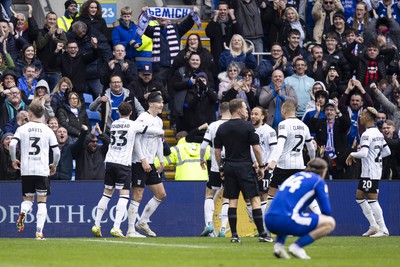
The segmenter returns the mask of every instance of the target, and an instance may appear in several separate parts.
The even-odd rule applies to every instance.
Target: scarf
[[[5,107],[7,111],[9,120],[10,121],[17,115],[16,113],[21,110],[25,110],[25,105],[24,101],[21,100],[20,104],[18,109],[15,109],[12,104],[7,98],[5,101]]]
[[[192,9],[186,8],[159,7],[158,7],[149,7],[147,11],[142,13],[139,17],[138,28],[136,33],[141,36],[142,36],[145,30],[149,23],[149,17],[159,18],[164,19],[178,20],[183,18],[190,14],[194,22],[198,28],[201,28],[201,20],[198,14],[192,11]]]
[[[353,111],[349,106],[348,108],[348,112],[351,120],[351,124],[347,138],[347,142],[349,147],[352,147],[355,138],[358,145],[360,142],[360,137],[358,125],[358,119],[363,110],[363,108],[361,108],[357,111]]]
[[[172,66],[174,58],[176,57],[180,50],[179,42],[178,41],[178,37],[174,26],[172,25],[168,25],[166,29],[166,34],[167,34],[166,38],[168,42],[171,64]],[[160,62],[161,46],[161,27],[159,26],[155,26],[154,28],[153,41],[153,62]]]
[[[276,101],[274,117],[272,128],[276,128],[278,125],[283,119],[282,120],[281,107],[281,101],[283,102],[285,99],[285,95],[283,94],[283,90],[285,87],[286,86],[284,82],[281,88],[282,92],[282,95],[280,96],[276,93],[275,88],[275,87],[271,82],[269,86],[271,88],[272,92],[275,97],[275,101]]]

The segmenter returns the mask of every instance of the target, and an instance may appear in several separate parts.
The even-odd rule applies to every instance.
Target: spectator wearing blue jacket
[[[121,9],[121,18],[116,22],[115,27],[112,32],[112,39],[113,45],[121,44],[125,46],[126,52],[126,57],[129,59],[134,60],[138,53],[136,49],[140,47],[142,44],[141,36],[136,34],[137,29],[137,25],[132,20],[132,9],[127,6]]]
[[[229,64],[233,61],[237,63],[241,69],[246,68],[254,70],[257,66],[257,62],[252,52],[253,48],[252,46],[248,46],[243,37],[238,34],[234,34],[230,42],[229,47],[225,47],[226,50],[222,52],[220,56],[219,61],[220,71],[224,71],[228,68]]]

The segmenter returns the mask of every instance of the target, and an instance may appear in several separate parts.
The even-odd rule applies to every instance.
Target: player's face
[[[363,101],[361,97],[362,96],[357,95],[353,95],[350,100],[350,107],[354,110],[358,110],[362,107],[363,103]]]
[[[153,102],[149,103],[149,108],[154,111],[157,113],[155,114],[161,114],[163,109],[163,101],[159,101],[157,102]]]
[[[255,107],[257,108],[253,108],[253,110],[251,112],[250,119],[252,123],[254,126],[258,126],[258,125],[262,124],[262,123],[264,119],[264,115],[262,115],[262,111],[259,108]]]
[[[364,124],[366,123],[368,119],[367,110],[363,110],[363,111],[360,116],[359,119],[359,120],[362,125],[366,125]]]

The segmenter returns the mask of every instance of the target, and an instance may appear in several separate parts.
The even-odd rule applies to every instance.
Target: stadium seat
[[[85,103],[86,109],[89,109],[89,105],[93,102],[93,96],[90,94],[84,93],[83,95]]]
[[[98,111],[90,111],[88,108],[86,111],[91,125],[92,127],[96,125],[96,123],[99,123],[100,124],[101,119],[100,112]]]

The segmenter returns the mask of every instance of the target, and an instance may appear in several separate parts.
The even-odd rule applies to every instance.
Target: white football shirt
[[[284,169],[303,169],[305,168],[303,156],[302,152],[305,144],[307,145],[308,150],[310,154],[311,159],[315,157],[315,150],[312,144],[312,139],[310,134],[309,129],[302,121],[296,118],[289,118],[279,123],[278,128],[278,143],[276,148],[274,152],[271,156],[271,161],[273,160],[277,162],[277,167]]]
[[[210,145],[211,149],[210,148],[211,160],[211,166],[210,170],[214,172],[219,172],[219,167],[216,160],[215,153],[214,145],[214,141],[216,134],[217,131],[220,125],[227,121],[228,120],[220,120],[213,122],[209,125],[203,138],[203,140],[207,141]],[[222,151],[222,156],[225,151]],[[224,157],[223,155],[222,157],[222,158]]]
[[[159,155],[160,162],[163,162],[163,145],[162,140],[159,134],[150,134],[141,135],[140,140],[141,149],[143,154],[149,164],[153,164],[156,154]],[[161,131],[163,128],[163,123],[160,117],[154,116],[147,112],[143,112],[135,121],[145,126],[159,128]],[[132,162],[140,162],[140,158],[133,151]]]
[[[19,127],[13,137],[14,140],[18,141],[21,153],[21,176],[50,176],[49,163],[49,150],[54,147],[58,147],[58,143],[54,132],[45,124],[37,122],[29,122]]]
[[[254,130],[259,135],[261,151],[262,151],[262,155],[263,163],[269,163],[270,161],[270,156],[272,155],[273,151],[277,144],[277,136],[276,132],[272,127],[267,124],[264,124]]]
[[[120,118],[112,123],[110,130],[110,142],[108,151],[106,155],[105,162],[120,164],[126,166],[131,166],[132,160],[132,154],[134,146],[136,134],[139,133],[145,133],[148,127],[140,124],[140,123],[130,120],[124,118]]]
[[[380,180],[382,175],[382,158],[390,155],[391,153],[390,148],[388,147],[383,135],[378,129],[377,127],[371,127],[366,130],[361,136],[360,141],[360,145],[361,149],[357,152],[352,152],[351,156],[361,159],[361,164],[362,168],[361,175],[362,178],[369,178],[373,180]]]

